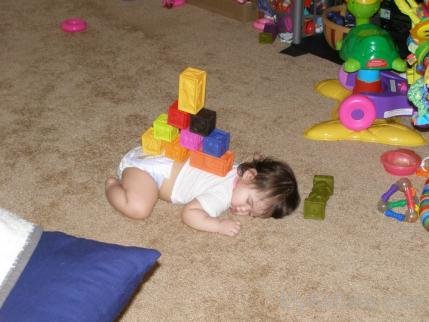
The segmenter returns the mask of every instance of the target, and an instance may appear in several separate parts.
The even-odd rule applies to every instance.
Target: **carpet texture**
[[[380,154],[395,147],[361,142],[326,142],[306,140],[302,134],[311,125],[329,119],[334,102],[312,91],[319,80],[336,77],[338,65],[313,55],[294,57],[280,54],[282,44],[261,45],[250,23],[241,23],[190,5],[170,10],[162,8],[159,1],[43,0],[3,0],[0,4],[0,112],[0,206],[19,214],[48,230],[55,230],[100,241],[153,248],[161,252],[160,264],[142,286],[119,321],[423,321],[428,319],[429,235],[420,224],[399,223],[377,212],[376,205],[381,194],[397,179],[386,173],[379,162]],[[303,203],[292,216],[282,220],[241,218],[242,232],[235,238],[194,231],[180,222],[180,208],[164,202],[158,203],[151,217],[144,222],[122,218],[108,204],[104,195],[104,179],[115,172],[121,156],[140,142],[140,136],[177,97],[179,73],[188,66],[204,69],[208,72],[206,107],[217,111],[219,128],[232,132],[231,147],[238,161],[248,159],[256,151],[287,160],[296,172],[303,200],[310,193],[314,174],[329,174],[335,177],[334,195],[328,200],[325,221],[303,220]],[[58,26],[62,20],[74,16],[86,18],[89,28],[84,34],[66,34]],[[412,148],[423,157],[429,155],[428,146]],[[412,175],[417,191],[421,191],[423,179]]]

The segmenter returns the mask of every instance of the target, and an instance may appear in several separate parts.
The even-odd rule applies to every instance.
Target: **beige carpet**
[[[378,157],[392,146],[355,142],[321,142],[304,139],[303,132],[311,125],[329,118],[334,102],[317,94],[312,89],[318,81],[336,76],[338,66],[323,59],[308,55],[295,58],[279,54],[282,44],[260,45],[250,24],[241,23],[189,5],[173,10],[162,9],[158,0],[112,1],[90,0],[1,0],[0,5],[0,205],[50,230],[56,230],[101,241],[154,248],[162,253],[158,267],[142,286],[120,320],[128,321],[429,321],[429,236],[420,223],[407,224],[388,219],[375,210],[379,197],[397,178],[385,173]],[[139,222],[122,218],[107,203],[104,196],[104,177],[114,173],[119,160],[128,149],[139,143],[141,133],[177,98],[179,73],[188,66],[204,69],[208,72],[206,107],[218,111],[218,127],[232,133],[231,147],[240,161],[258,151],[287,160],[296,171],[302,197],[309,196],[314,174],[329,174],[335,176],[335,193],[328,201],[325,221],[304,220],[302,206],[291,216],[283,220],[242,219],[242,232],[235,238],[193,231],[180,222],[180,208],[160,201],[149,220]],[[59,30],[60,21],[71,16],[79,16],[88,20],[89,28],[86,33],[71,35]],[[414,176],[410,178],[420,191],[424,180]],[[412,148],[423,156],[429,155],[429,147]]]

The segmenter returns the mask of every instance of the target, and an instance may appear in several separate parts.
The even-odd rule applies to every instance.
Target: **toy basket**
[[[336,49],[336,45],[337,41],[342,40],[345,34],[347,34],[350,28],[339,25],[329,20],[327,16],[329,12],[340,12],[341,16],[345,16],[346,12],[346,4],[341,4],[343,5],[333,6],[328,8],[323,12],[322,19],[324,27],[324,35],[327,42],[331,48]]]

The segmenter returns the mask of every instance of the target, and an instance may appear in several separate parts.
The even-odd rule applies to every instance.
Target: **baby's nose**
[[[250,206],[248,205],[241,205],[243,206],[238,206],[237,209],[239,212],[249,212],[250,210]]]

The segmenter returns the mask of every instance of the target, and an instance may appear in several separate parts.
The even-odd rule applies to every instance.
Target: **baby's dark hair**
[[[265,198],[272,200],[271,205],[267,210],[264,217],[272,217],[278,219],[290,214],[297,208],[300,202],[300,199],[297,182],[294,174],[289,165],[283,162],[270,157],[255,155],[252,161],[241,163],[238,167],[238,175],[241,177],[248,169],[255,169],[257,173],[252,182],[256,189],[265,195]]]

